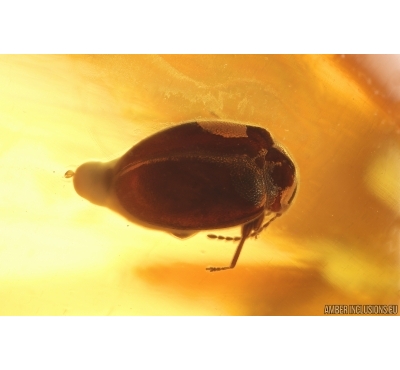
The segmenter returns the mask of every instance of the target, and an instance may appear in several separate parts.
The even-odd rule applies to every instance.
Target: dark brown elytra
[[[217,121],[215,122],[192,122],[176,126],[157,133],[140,142],[128,151],[114,166],[111,186],[124,210],[148,226],[165,230],[180,237],[186,237],[200,230],[219,229],[242,225],[240,241],[230,265],[225,267],[208,267],[208,271],[219,271],[234,268],[240,255],[245,240],[250,237],[255,237],[290,206],[295,194],[297,185],[295,166],[285,151],[275,144],[268,131],[259,127]],[[263,226],[264,216],[272,212],[274,216]]]

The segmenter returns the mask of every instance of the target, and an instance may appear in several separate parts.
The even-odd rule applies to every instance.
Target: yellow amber
[[[2,240],[0,251],[0,315],[323,315],[325,304],[399,304],[400,191],[400,114],[398,69],[392,67],[391,74],[379,75],[379,63],[359,56],[352,57],[308,55],[185,55],[7,56],[0,57],[0,163],[3,175],[1,183]],[[130,223],[106,208],[95,205],[76,195],[67,170],[90,160],[107,162],[122,155],[135,143],[159,130],[184,121],[217,119],[248,123],[264,127],[288,150],[299,171],[299,186],[295,201],[286,215],[273,222],[258,238],[247,241],[240,258],[240,263],[234,270],[210,274],[203,268],[208,265],[222,265],[231,259],[237,242],[207,238],[207,231],[184,240]],[[212,232],[227,237],[240,236],[240,228]]]

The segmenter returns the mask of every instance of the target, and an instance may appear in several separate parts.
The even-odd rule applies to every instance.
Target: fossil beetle
[[[218,271],[234,268],[238,259],[245,240],[251,236],[257,236],[269,223],[288,209],[296,193],[297,183],[295,166],[286,152],[274,142],[268,131],[263,128],[235,123],[215,121],[216,122],[193,122],[181,124],[156,133],[135,145],[122,157],[107,163],[89,162],[78,167],[74,176],[74,185],[78,194],[95,204],[105,206],[124,216],[128,220],[146,227],[165,231],[181,238],[187,237],[199,231],[241,226],[241,237],[231,264],[226,267],[209,267],[208,271]],[[263,224],[265,215],[273,214],[267,223]]]

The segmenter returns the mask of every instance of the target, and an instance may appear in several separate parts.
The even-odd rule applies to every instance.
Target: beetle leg
[[[261,215],[260,217],[242,226],[242,236],[231,263],[230,266],[224,267],[210,267],[205,269],[211,272],[220,271],[229,269],[233,269],[235,267],[238,260],[245,241],[250,235],[253,230],[258,230],[262,224],[263,219],[264,215]]]
[[[249,237],[253,237],[257,238],[257,237],[261,231],[265,229],[270,223],[276,219],[276,218],[281,216],[281,213],[277,213],[276,215],[263,225],[258,228],[260,229],[257,229],[249,235],[251,236]]]
[[[254,236],[257,240],[257,238],[262,229],[262,223],[264,219],[264,215],[263,213],[260,217],[253,221],[252,226],[253,224],[253,227],[251,231],[254,231],[248,236],[252,237]]]

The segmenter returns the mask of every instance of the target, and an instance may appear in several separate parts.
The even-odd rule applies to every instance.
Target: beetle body
[[[264,214],[273,212],[276,218],[288,208],[294,196],[297,186],[295,166],[289,157],[272,139],[267,130],[258,127],[218,121],[216,122],[194,122],[182,124],[159,132],[138,143],[119,159],[105,164],[87,163],[77,169],[74,179],[75,188],[79,194],[97,204],[105,205],[121,214],[130,220],[148,227],[164,230],[180,237],[186,237],[200,230],[218,229],[242,225],[242,237],[238,248],[239,252],[246,238],[252,233],[256,235],[261,230]],[[209,268],[213,271],[227,268]]]

